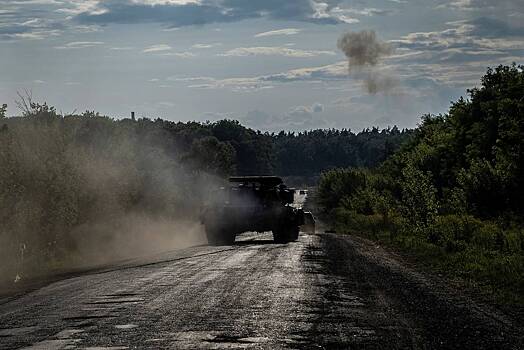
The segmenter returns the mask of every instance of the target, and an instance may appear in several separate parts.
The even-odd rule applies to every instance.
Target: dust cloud
[[[86,191],[94,196],[99,205],[91,210],[85,223],[77,225],[71,230],[70,237],[75,252],[71,257],[71,264],[79,266],[103,263],[206,243],[205,236],[199,218],[200,210],[204,201],[208,199],[212,189],[220,186],[220,179],[205,173],[195,174],[163,151],[161,146],[155,145],[140,144],[140,150],[132,151],[134,159],[132,163],[145,169],[137,171],[120,163],[117,159],[105,159],[95,158],[79,163],[76,167],[81,173]],[[127,189],[114,191],[113,186],[122,186]],[[126,204],[131,200],[133,205]],[[125,140],[126,145],[131,141]]]
[[[349,32],[342,35],[337,42],[337,46],[346,56],[348,60],[349,73],[363,78],[365,88],[368,93],[373,94],[389,91],[397,85],[398,81],[393,77],[380,71],[379,66],[383,58],[390,56],[394,52],[394,48],[391,44],[379,40],[375,32],[371,30],[366,30],[359,32]]]
[[[188,220],[165,217],[156,217],[142,213],[129,213],[110,221],[100,221],[80,226],[73,230],[72,234],[76,247],[76,253],[68,263],[73,267],[94,266],[123,260],[148,256],[152,254],[185,248],[207,242],[202,226],[197,220]]]
[[[105,118],[63,117],[41,117],[9,118],[5,120],[9,132],[0,138],[0,289],[30,279],[77,269],[88,268],[117,261],[206,243],[204,231],[199,219],[200,210],[204,201],[209,199],[213,189],[222,186],[222,179],[180,161],[187,156],[187,150],[180,150],[174,143],[174,138],[152,124],[142,126],[137,123],[113,121]]]

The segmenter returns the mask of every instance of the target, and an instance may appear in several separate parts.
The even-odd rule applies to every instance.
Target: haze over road
[[[302,234],[298,242],[274,245],[269,234],[239,236],[235,245],[220,247],[201,246],[175,251],[112,267],[106,270],[65,279],[19,297],[0,300],[0,348],[59,349],[93,348],[100,349],[151,348],[210,349],[233,348],[364,348],[368,349],[401,348],[519,348],[522,344],[522,324],[444,290],[423,276],[404,267],[385,251],[361,239],[322,233],[314,235]]]

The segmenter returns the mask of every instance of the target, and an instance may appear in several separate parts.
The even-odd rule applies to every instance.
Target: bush
[[[343,198],[350,198],[360,189],[366,186],[367,182],[367,175],[364,170],[356,169],[335,169],[323,173],[321,176],[318,187],[318,199],[321,205],[327,210],[331,210],[339,206]]]
[[[432,182],[431,173],[425,173],[410,164],[402,172],[403,178],[401,182],[402,190],[402,205],[405,216],[415,230],[422,230],[433,222],[438,211],[438,202],[436,196],[436,190]]]
[[[458,186],[463,192],[464,198],[468,211],[482,217],[488,218],[496,216],[500,214],[500,208],[507,208],[507,198],[505,188],[502,179],[497,172],[487,160],[483,159],[477,159],[473,161],[468,169],[462,169],[458,175]],[[496,202],[497,206],[494,205]]]

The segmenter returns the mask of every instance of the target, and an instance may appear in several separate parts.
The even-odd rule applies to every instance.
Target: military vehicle
[[[238,234],[249,231],[258,232],[272,231],[275,243],[285,243],[297,240],[299,236],[299,226],[305,224],[306,216],[309,220],[313,215],[304,212],[301,208],[293,208],[295,190],[285,186],[281,178],[274,176],[244,176],[242,177],[230,177],[228,186],[222,188],[211,196],[212,200],[202,211],[201,220],[204,225],[209,244],[213,245],[232,244]]]

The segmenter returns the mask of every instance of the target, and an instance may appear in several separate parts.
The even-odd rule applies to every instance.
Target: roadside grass
[[[524,232],[516,228],[501,228],[495,223],[481,220],[468,216],[446,215],[438,216],[434,223],[424,228],[411,227],[401,216],[389,215],[386,219],[380,214],[367,215],[359,214],[354,211],[339,208],[332,211],[330,216],[332,224],[337,232],[351,234],[364,237],[400,251],[405,255],[416,260],[417,264],[427,267],[432,271],[463,282],[468,286],[479,289],[483,295],[500,304],[524,306]]]

